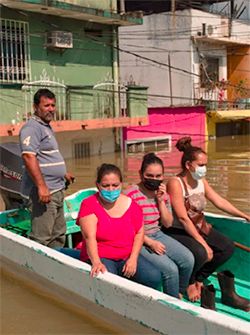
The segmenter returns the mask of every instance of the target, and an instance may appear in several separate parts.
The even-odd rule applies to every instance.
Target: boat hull
[[[145,327],[145,331],[153,330],[158,333],[169,334],[250,334],[248,328],[250,317],[248,313],[237,310],[231,310],[220,304],[220,293],[216,276],[209,277],[216,288],[216,306],[221,313],[201,308],[196,304],[192,304],[174,298],[162,293],[109,273],[101,274],[95,279],[90,278],[90,265],[62,254],[21,236],[27,236],[30,229],[30,213],[26,210],[13,210],[0,213],[0,225],[6,229],[0,228],[1,242],[1,257],[4,265],[12,264],[25,272],[29,278],[35,277],[40,279],[44,287],[53,286],[52,294],[63,290],[69,294],[62,294],[62,298],[65,298],[67,303],[72,304],[70,297],[75,296],[74,302],[79,299],[81,308],[93,309],[93,313],[99,318],[106,313],[112,311],[122,319],[118,324],[125,322],[129,330],[132,320],[137,323],[137,327]],[[246,221],[236,218],[206,213],[206,218],[215,228],[224,233],[235,241],[249,247],[250,243],[250,225]],[[234,256],[219,270],[228,269],[235,273],[237,288],[243,288],[238,293],[250,298],[249,284],[250,280],[250,253],[237,247]],[[65,198],[65,214],[67,226],[67,240],[69,248],[73,246],[72,236],[81,229],[74,223],[81,201],[88,196],[96,192],[95,188],[80,191]],[[96,310],[96,306],[104,308],[101,312]],[[139,333],[135,330],[131,333]],[[23,272],[18,270],[17,274]]]
[[[132,319],[145,327],[145,333],[147,328],[159,333],[171,335],[178,334],[204,334],[208,335],[221,334],[250,334],[247,322],[230,317],[226,315],[222,315],[214,311],[204,309],[179,300],[157,291],[132,282],[128,280],[109,273],[102,274],[95,278],[90,278],[90,266],[80,261],[71,258],[47,247],[4,229],[0,228],[1,242],[1,257],[3,264],[11,263],[23,268],[26,272],[39,277],[45,282],[52,284],[60,290],[65,290],[78,297],[109,310],[127,319],[128,325]]]

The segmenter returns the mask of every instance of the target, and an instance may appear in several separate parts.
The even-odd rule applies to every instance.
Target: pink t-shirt
[[[129,207],[121,217],[117,218],[110,217],[109,215],[98,201],[98,193],[93,195],[82,201],[76,224],[79,224],[79,219],[94,213],[98,220],[97,225],[96,237],[99,257],[115,260],[127,259],[130,255],[134,241],[134,238],[136,234],[143,225],[143,218],[141,209],[132,199],[132,201]],[[90,259],[87,253],[85,240],[83,239],[80,258],[83,261]]]

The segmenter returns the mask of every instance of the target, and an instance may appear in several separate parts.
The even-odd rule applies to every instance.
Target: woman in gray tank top
[[[234,250],[234,245],[232,241],[205,223],[203,212],[207,200],[211,201],[215,206],[221,210],[234,216],[238,216],[250,221],[250,216],[240,211],[229,202],[218,194],[215,191],[208,183],[206,179],[207,154],[199,147],[192,146],[190,136],[179,139],[176,145],[177,149],[183,153],[181,161],[182,171],[178,176],[170,178],[167,189],[170,196],[174,219],[173,227],[166,229],[163,228],[164,232],[177,240],[187,247],[193,254],[195,258],[195,265],[190,279],[189,286],[187,290],[188,296],[191,301],[195,301],[200,300],[203,281],[211,275],[216,269],[230,258]],[[199,220],[194,220],[200,215]]]

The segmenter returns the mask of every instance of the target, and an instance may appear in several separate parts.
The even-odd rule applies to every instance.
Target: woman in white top
[[[171,201],[174,218],[173,226],[164,231],[164,232],[177,240],[191,250],[195,258],[195,264],[187,291],[189,299],[194,302],[200,299],[202,283],[211,274],[221,265],[229,259],[233,253],[234,249],[233,242],[210,226],[206,225],[203,219],[203,211],[205,207],[207,198],[218,208],[232,215],[240,217],[250,221],[250,216],[234,207],[232,204],[215,192],[205,179],[207,160],[207,155],[201,148],[191,146],[191,137],[185,137],[178,140],[176,146],[178,150],[183,152],[181,163],[182,169],[181,173],[176,177],[171,177],[168,183],[168,191]]]

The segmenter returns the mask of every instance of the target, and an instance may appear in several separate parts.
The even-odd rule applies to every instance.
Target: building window
[[[13,20],[1,19],[0,22],[0,38],[1,42],[0,47],[0,80],[4,82],[22,82],[30,80],[30,66],[29,43],[29,31],[27,22],[17,21]]]
[[[132,153],[145,152],[155,151],[160,152],[158,151],[170,152],[171,150],[171,136],[165,136],[167,137],[148,138],[133,140],[126,141],[126,150],[128,153]]]
[[[74,158],[78,159],[90,157],[90,143],[88,142],[81,142],[79,143],[74,143]]]
[[[200,75],[201,85],[199,85],[203,88],[213,88],[210,86],[215,86],[219,79],[219,59],[217,58],[207,57],[205,61],[200,65]]]

